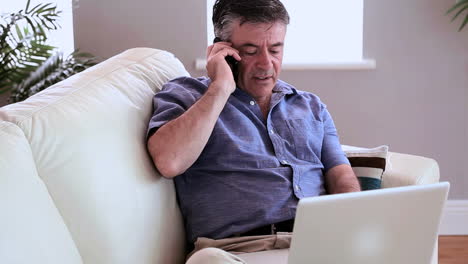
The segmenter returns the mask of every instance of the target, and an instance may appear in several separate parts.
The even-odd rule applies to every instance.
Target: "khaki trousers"
[[[187,264],[241,264],[255,264],[259,263],[286,264],[291,240],[292,233],[287,233],[279,232],[275,235],[250,236],[240,237],[235,237],[216,240],[207,238],[198,238],[194,245],[194,250],[188,256]]]

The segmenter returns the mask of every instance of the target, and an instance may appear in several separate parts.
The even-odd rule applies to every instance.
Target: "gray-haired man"
[[[180,207],[184,217],[188,242],[196,250],[187,263],[243,263],[244,255],[237,256],[231,253],[248,253],[288,248],[297,204],[300,198],[332,193],[360,191],[359,184],[341,148],[333,121],[325,106],[318,97],[310,93],[297,90],[292,86],[278,79],[281,70],[284,42],[289,16],[280,0],[217,0],[214,6],[213,17],[216,37],[222,40],[207,48],[207,70],[209,78],[180,78],[170,81],[154,99],[155,110],[148,129],[148,148],[160,173],[167,178],[174,178]],[[229,56],[238,63],[231,67],[225,59]]]

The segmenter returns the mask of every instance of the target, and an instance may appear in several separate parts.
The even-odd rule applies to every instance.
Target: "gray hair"
[[[213,7],[213,15],[212,19],[214,27],[215,36],[224,41],[228,40],[231,35],[233,26],[235,21],[239,21],[241,25],[245,23],[269,23],[280,22],[286,25],[289,24],[289,15],[283,4],[278,0],[216,0],[216,1]]]

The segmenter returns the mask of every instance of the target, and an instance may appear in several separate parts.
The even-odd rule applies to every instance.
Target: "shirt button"
[[[255,103],[252,99],[252,101],[250,101],[250,105],[253,105],[251,106],[255,105]]]
[[[294,189],[297,191],[301,190],[299,189],[301,188],[297,185],[294,185]]]
[[[288,165],[288,161],[286,160],[282,160],[282,164],[286,165],[287,163]]]
[[[274,135],[272,134],[274,134],[274,130],[272,128],[270,131],[270,134]]]

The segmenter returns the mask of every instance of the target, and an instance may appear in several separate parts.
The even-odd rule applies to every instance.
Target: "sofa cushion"
[[[0,108],[0,118],[15,124],[21,129],[30,145],[37,172],[69,230],[85,263],[177,263],[183,259],[184,245],[183,224],[176,201],[173,182],[160,177],[156,171],[146,149],[145,135],[152,108],[152,97],[168,79],[188,74],[181,63],[170,53],[155,49],[139,48],[126,51],[43,91],[23,102]]]
[[[386,161],[388,150],[388,146],[384,145],[378,147],[372,148],[362,148],[343,145],[342,147],[346,155],[350,162],[354,172],[358,178],[362,190],[368,190],[377,189],[381,188],[382,176],[385,170],[386,165]]]
[[[43,181],[38,175],[29,143],[21,129],[13,123],[0,121],[0,206],[1,210],[0,225],[1,229],[0,242],[0,263],[49,263],[53,264],[68,263],[83,263],[79,253],[72,238]]]

